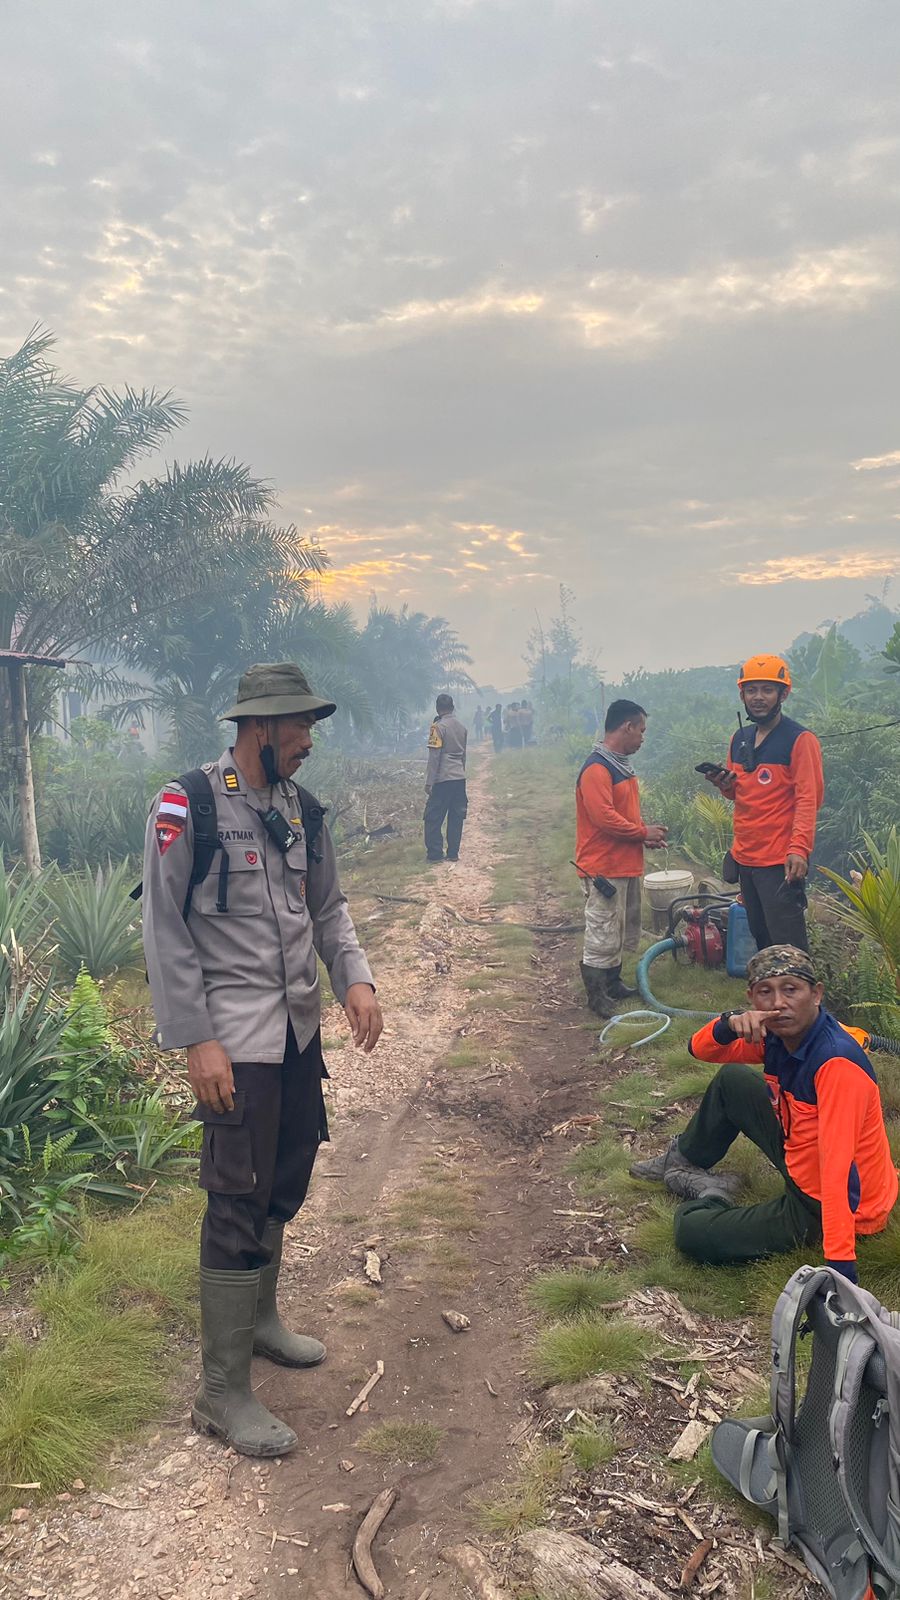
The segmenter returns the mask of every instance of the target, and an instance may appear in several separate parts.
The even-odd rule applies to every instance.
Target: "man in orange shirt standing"
[[[608,708],[603,739],[598,742],[582,768],[576,784],[576,866],[581,878],[585,901],[585,941],[581,973],[591,1011],[607,1018],[617,1011],[617,1001],[635,996],[636,991],[621,982],[623,951],[637,949],[641,924],[641,892],[644,847],[658,848],[665,844],[666,828],[644,824],[641,815],[637,778],[629,758],[641,748],[646,728],[646,711],[631,700],[616,700]]]
[[[746,661],[737,683],[751,724],[733,735],[726,767],[714,770],[706,776],[734,806],[734,839],[732,850],[751,932],[760,950],[772,944],[788,944],[807,950],[805,886],[815,837],[816,819],[824,794],[821,748],[815,734],[783,715],[782,706],[792,687],[788,664],[779,656],[759,655]]]

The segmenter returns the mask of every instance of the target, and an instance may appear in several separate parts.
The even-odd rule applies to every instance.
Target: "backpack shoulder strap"
[[[315,846],[323,828],[327,808],[309,791],[299,784],[294,784],[299,798],[306,840],[309,863],[321,861],[321,855],[316,852]]]
[[[210,871],[216,853],[222,848],[218,836],[216,801],[208,774],[201,768],[195,768],[181,775],[177,781],[184,790],[188,799],[193,829],[193,862],[183,912],[184,920],[188,919],[195,889],[204,882]]]
[[[832,1289],[825,1295],[825,1309],[834,1326],[840,1330],[834,1380],[834,1397],[829,1418],[829,1432],[833,1464],[851,1520],[880,1573],[888,1575],[893,1585],[900,1583],[900,1505],[897,1461],[900,1430],[900,1334],[895,1313],[890,1313],[867,1291],[835,1274]],[[879,1538],[871,1521],[871,1507],[861,1499],[851,1468],[850,1453],[851,1428],[861,1403],[863,1383],[870,1357],[877,1349],[884,1360],[885,1393],[877,1402],[872,1418],[872,1425],[889,1427],[890,1439],[887,1454],[888,1483],[880,1485],[879,1502],[886,1495],[888,1511],[883,1538]]]
[[[803,1266],[794,1273],[779,1296],[773,1312],[771,1330],[771,1412],[775,1423],[789,1446],[793,1442],[796,1418],[796,1344],[806,1320],[807,1305],[814,1296],[832,1285],[833,1277],[829,1269]]]

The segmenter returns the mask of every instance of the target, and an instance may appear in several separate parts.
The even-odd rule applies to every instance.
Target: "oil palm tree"
[[[447,688],[473,686],[466,669],[472,658],[446,619],[409,611],[405,604],[398,612],[378,605],[374,599],[359,641],[367,681],[378,685],[379,702],[385,722],[398,740],[406,732],[412,719],[428,707],[436,692]]]
[[[113,684],[126,688],[115,666],[136,630],[147,632],[187,597],[232,586],[241,591],[258,575],[321,562],[290,529],[271,521],[272,491],[238,462],[206,458],[134,482],[138,462],[159,449],[185,420],[185,407],[168,392],[80,388],[62,376],[47,358],[54,342],[50,333],[34,330],[16,353],[0,361],[0,648],[42,656],[90,658],[79,662],[76,686],[89,693]],[[34,804],[24,760],[21,716],[14,739],[9,695],[0,697],[0,750],[8,756],[15,745],[23,824],[33,825]],[[27,680],[33,722],[46,708],[49,672]]]
[[[217,755],[223,741],[217,718],[234,697],[238,677],[253,661],[293,659],[301,663],[317,691],[332,698],[356,728],[367,728],[371,719],[369,699],[354,665],[359,639],[349,606],[331,607],[308,599],[304,574],[297,564],[292,572],[257,581],[239,594],[233,592],[187,600],[170,609],[165,625],[136,628],[122,654],[128,666],[152,677],[152,686],[121,700],[112,711],[119,723],[152,712],[170,727],[172,759],[188,767]],[[306,546],[296,553],[297,562],[322,555]]]

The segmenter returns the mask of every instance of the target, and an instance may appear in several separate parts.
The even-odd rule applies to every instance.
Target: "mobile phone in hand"
[[[702,762],[695,766],[694,770],[698,773],[705,776],[712,775],[721,776],[725,776],[727,770],[719,764],[708,762]]]

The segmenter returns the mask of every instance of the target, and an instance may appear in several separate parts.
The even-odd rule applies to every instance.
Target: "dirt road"
[[[192,1433],[187,1419],[197,1362],[189,1360],[169,1415],[155,1435],[113,1463],[103,1493],[89,1485],[9,1530],[0,1595],[18,1600],[206,1600],[222,1592],[236,1600],[324,1600],[363,1592],[347,1568],[354,1533],[377,1491],[390,1484],[400,1495],[374,1547],[378,1569],[390,1600],[449,1600],[469,1592],[438,1552],[460,1539],[480,1538],[478,1506],[516,1466],[543,1421],[529,1377],[529,1326],[521,1289],[537,1266],[564,1262],[588,1248],[607,1258],[623,1250],[617,1223],[580,1208],[564,1170],[573,1145],[557,1130],[595,1104],[603,1068],[579,1008],[565,1000],[560,978],[575,958],[572,940],[545,938],[505,956],[493,933],[471,923],[500,915],[487,905],[504,829],[483,770],[475,780],[461,863],[430,868],[403,891],[415,904],[356,903],[362,934],[376,935],[374,962],[388,1025],[377,1055],[365,1061],[340,1041],[341,1014],[326,1017],[333,1140],[319,1158],[311,1201],[291,1232],[285,1251],[284,1303],[292,1323],[327,1339],[328,1361],[314,1373],[293,1373],[258,1363],[254,1379],[262,1398],[300,1434],[299,1450],[281,1463],[253,1464]],[[637,1469],[611,1469],[618,1483],[656,1482],[644,1446],[662,1426],[669,1444],[673,1422],[633,1384],[619,1391]],[[678,1523],[648,1567],[673,1590],[694,1537]],[[647,1567],[646,1515],[639,1508],[623,1526],[617,1549]],[[346,1409],[380,1361],[385,1371],[367,1403],[349,1418]],[[532,885],[526,920],[553,920],[541,885]],[[639,1314],[677,1319],[678,1307],[649,1298]],[[380,1257],[381,1286],[364,1276],[367,1250]],[[471,1327],[454,1333],[443,1318],[444,1311],[463,1312]],[[506,1546],[485,1544],[502,1572]],[[722,1580],[720,1596],[751,1593]],[[686,1330],[695,1344],[704,1330],[693,1317]]]

